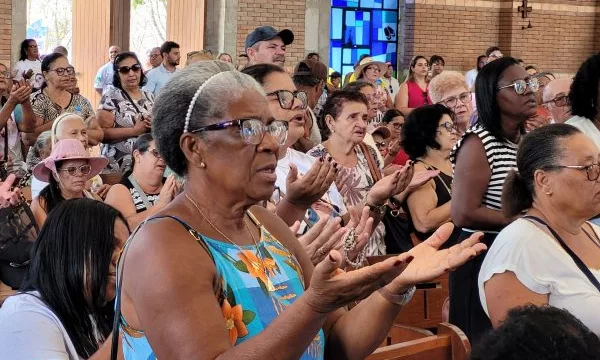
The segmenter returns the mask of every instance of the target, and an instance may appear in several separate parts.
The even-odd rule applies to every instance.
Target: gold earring
[[[546,193],[545,191],[545,195],[549,195],[548,196],[552,195],[552,192],[551,191],[547,191]]]

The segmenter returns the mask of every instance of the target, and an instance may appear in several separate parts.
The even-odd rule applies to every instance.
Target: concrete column
[[[330,31],[331,1],[313,0],[306,0],[305,31],[305,53],[311,52],[315,52],[319,53],[322,62],[329,65]]]
[[[11,34],[11,53],[10,60],[11,62],[10,66],[12,67],[18,59],[20,50],[20,43],[26,38],[27,26],[27,1],[19,0],[12,0],[12,16],[11,23],[12,27]]]
[[[218,53],[225,52],[231,54],[234,61],[237,57],[236,50],[237,28],[237,22],[238,0],[206,0],[205,34],[204,39],[205,49],[210,49],[216,56]]]

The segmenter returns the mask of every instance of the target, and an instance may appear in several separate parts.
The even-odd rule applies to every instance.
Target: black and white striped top
[[[495,210],[501,210],[501,199],[503,184],[510,170],[516,169],[516,158],[518,145],[507,140],[501,141],[486,130],[480,124],[476,124],[468,129],[462,138],[458,141],[453,150],[450,158],[454,169],[456,162],[456,155],[460,148],[465,137],[470,134],[476,134],[481,140],[485,150],[487,159],[491,172],[491,178],[483,198],[482,202],[485,207]],[[454,174],[455,179],[458,175]]]

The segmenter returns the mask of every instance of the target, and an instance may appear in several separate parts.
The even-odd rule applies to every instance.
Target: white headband
[[[213,75],[206,80],[198,89],[194,95],[191,101],[187,111],[185,119],[185,123],[183,133],[187,133],[188,132],[189,124],[192,112],[197,99],[201,93],[211,81],[220,75],[225,74],[230,72],[229,70],[227,71],[220,72],[218,73]]]

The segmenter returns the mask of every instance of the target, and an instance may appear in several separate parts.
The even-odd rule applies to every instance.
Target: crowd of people
[[[395,78],[393,66],[368,55],[359,58],[353,72],[343,75],[327,67],[316,52],[287,68],[286,50],[294,41],[294,32],[263,25],[250,33],[245,42],[247,64],[235,66],[232,55],[204,50],[188,52],[183,69],[179,44],[170,40],[148,51],[146,61],[114,44],[108,51],[108,62],[98,70],[93,87],[102,97],[96,105],[80,94],[74,69],[63,47],[41,58],[35,40],[25,39],[14,71],[0,63],[2,183],[0,187],[0,212],[26,203],[31,227],[39,230],[22,264],[7,259],[6,250],[23,239],[0,245],[0,349],[16,359],[48,358],[63,359],[236,358],[263,359],[275,354],[281,359],[365,358],[381,344],[402,307],[410,301],[417,285],[450,272],[449,322],[459,327],[474,345],[473,359],[507,358],[516,353],[514,341],[537,331],[561,339],[553,353],[589,354],[600,334],[600,321],[594,314],[600,305],[600,116],[599,111],[600,53],[587,59],[573,78],[561,77],[503,54],[499,47],[490,47],[466,74],[445,69],[444,57],[415,55],[407,67],[407,77]],[[538,324],[561,318],[567,324],[552,331]]]

